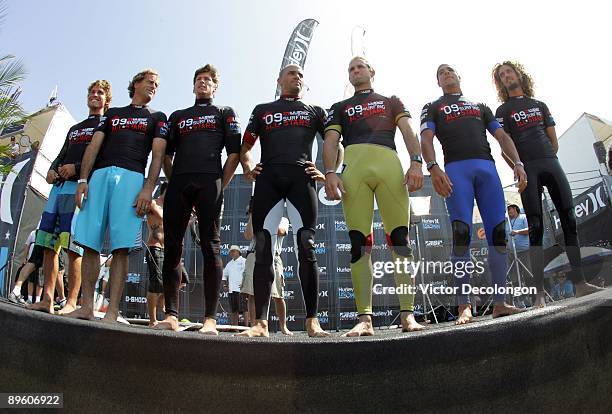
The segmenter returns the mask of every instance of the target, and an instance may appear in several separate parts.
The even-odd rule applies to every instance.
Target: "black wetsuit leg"
[[[165,252],[163,271],[166,313],[178,317],[178,304],[179,288],[182,277],[181,261],[184,235],[188,224],[192,209],[195,208],[198,219],[204,265],[203,273],[205,304],[205,317],[215,318],[222,275],[222,264],[219,253],[220,247],[219,227],[221,206],[223,198],[221,182],[221,178],[216,174],[182,174],[173,176],[168,188],[164,203],[164,230]]]

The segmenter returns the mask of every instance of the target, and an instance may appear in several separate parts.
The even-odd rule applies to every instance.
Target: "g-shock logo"
[[[138,303],[145,304],[148,302],[147,301],[146,297],[136,296],[125,296],[125,302],[128,303]]]

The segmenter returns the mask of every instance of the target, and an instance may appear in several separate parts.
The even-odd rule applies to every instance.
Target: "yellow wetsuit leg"
[[[407,189],[403,183],[404,177],[402,166],[396,152],[390,149],[382,147],[386,151],[383,163],[382,155],[376,158],[381,158],[380,167],[377,171],[379,180],[375,190],[375,195],[387,238],[388,245],[391,250],[394,263],[401,262],[405,259],[412,263],[413,257],[407,240],[409,225],[409,197]],[[401,289],[402,293],[398,295],[400,311],[413,311],[414,299],[414,293],[410,293],[407,289]],[[414,286],[414,280],[409,273],[405,273],[403,264],[394,274],[396,287]]]
[[[369,144],[357,144],[346,147],[344,161],[345,167],[342,178],[346,192],[342,200],[345,217],[351,240],[351,273],[357,310],[360,315],[372,313],[372,265],[370,251],[372,235],[373,201],[376,197],[385,229],[389,231],[388,240],[394,230],[403,227],[407,228],[409,220],[408,197],[406,188],[403,184],[403,174],[401,164],[396,152],[387,147]],[[399,295],[401,311],[412,311],[414,295],[408,293]],[[396,286],[413,283],[411,278],[405,274],[395,274]],[[394,260],[403,258],[392,249]]]

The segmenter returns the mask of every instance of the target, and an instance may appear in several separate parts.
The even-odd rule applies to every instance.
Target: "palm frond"
[[[9,88],[16,85],[20,82],[25,79],[26,72],[25,67],[20,59],[16,59],[8,54],[7,56],[0,57],[0,90],[4,90],[5,88]]]

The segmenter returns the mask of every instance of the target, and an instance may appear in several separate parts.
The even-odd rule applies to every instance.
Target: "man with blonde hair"
[[[84,248],[82,293],[82,307],[67,315],[92,320],[94,289],[99,267],[99,254],[102,249],[107,226],[109,230],[110,247],[113,257],[110,274],[110,303],[104,318],[104,322],[116,322],[119,312],[119,305],[127,273],[129,250],[141,245],[142,217],[149,211],[153,191],[157,182],[166,145],[167,128],[165,115],[148,107],[155,95],[159,84],[159,75],[153,69],[147,69],[134,76],[128,87],[129,95],[132,100],[129,106],[118,108],[112,108],[101,118],[92,140],[83,157],[76,195],[76,203],[81,209],[76,222],[74,237],[76,243]],[[145,181],[144,174],[150,151],[152,155],[148,175]]]
[[[375,197],[378,204],[386,235],[394,260],[414,260],[408,239],[409,211],[409,191],[416,191],[423,186],[422,160],[419,144],[410,124],[411,115],[397,96],[386,97],[375,92],[371,86],[376,71],[364,57],[357,56],[350,60],[348,70],[349,80],[355,89],[354,96],[331,106],[325,128],[324,157],[327,199],[341,199],[351,242],[351,274],[359,318],[357,323],[345,336],[374,336],[372,320],[372,290],[373,280],[371,254],[373,239],[372,225]],[[402,330],[406,332],[420,330],[424,327],[417,323],[413,314],[414,293],[398,293]],[[406,147],[411,156],[409,169],[404,175],[395,145],[396,128],[400,129]],[[344,168],[340,177],[336,173],[337,149],[342,136],[345,149]],[[395,270],[394,275],[397,286],[414,285],[414,279],[408,274]]]
[[[73,126],[69,130],[63,146],[55,160],[53,161],[47,174],[47,182],[53,185],[49,198],[42,215],[40,224],[36,239],[36,244],[45,248],[43,261],[44,283],[44,294],[41,302],[31,305],[30,309],[53,313],[53,301],[58,272],[58,253],[62,248],[68,251],[69,283],[69,294],[64,308],[59,311],[60,314],[72,312],[76,309],[77,299],[81,284],[81,257],[83,253],[82,248],[75,245],[71,238],[72,223],[76,207],[75,194],[83,155],[92,138],[101,116],[107,111],[112,100],[111,85],[107,80],[96,80],[88,86],[87,104],[90,113],[88,118]]]

